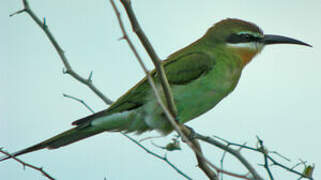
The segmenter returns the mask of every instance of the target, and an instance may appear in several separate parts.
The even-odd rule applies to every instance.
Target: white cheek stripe
[[[263,45],[263,44],[256,42],[247,42],[245,43],[227,43],[227,46],[234,48],[246,48],[248,49],[260,51],[262,49]]]

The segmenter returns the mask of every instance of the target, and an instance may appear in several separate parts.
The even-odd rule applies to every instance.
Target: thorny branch
[[[313,180],[312,175],[312,173],[301,173],[293,169],[296,167],[300,164],[303,164],[301,163],[300,163],[291,168],[287,167],[279,162],[269,155],[269,153],[273,153],[288,161],[289,161],[289,159],[279,154],[274,151],[270,152],[263,146],[263,141],[258,137],[257,136],[260,146],[255,148],[253,147],[247,146],[243,144],[239,144],[227,141],[227,140],[215,136],[215,138],[219,139],[219,141],[215,139],[210,137],[201,135],[197,133],[196,132],[194,136],[195,138],[213,145],[231,154],[235,157],[249,170],[253,168],[254,171],[254,169],[240,153],[240,152],[230,147],[231,146],[235,146],[240,148],[262,153],[264,157],[265,158],[273,163],[270,165],[278,166],[284,169],[285,170],[298,175],[302,178],[306,178],[312,180]],[[269,176],[273,178],[272,173],[266,160],[264,165],[266,169],[268,172]],[[309,165],[303,170],[309,169]],[[225,143],[219,142],[221,141]],[[270,172],[271,174],[269,174],[269,170]]]
[[[25,170],[25,167],[28,167],[37,171],[38,171],[47,178],[51,180],[55,180],[54,178],[41,167],[37,167],[31,164],[25,162],[21,160],[7,152],[3,150],[1,149],[3,148],[0,148],[0,152],[6,155],[7,156],[11,157],[11,158],[20,163],[23,167]]]
[[[90,74],[88,78],[84,78],[74,71],[71,66],[66,56],[65,55],[63,50],[54,37],[50,31],[46,22],[45,18],[43,18],[43,23],[40,19],[33,11],[30,7],[28,2],[27,0],[23,0],[24,9],[18,11],[10,15],[10,17],[21,13],[26,12],[34,21],[45,33],[48,38],[56,50],[65,67],[64,73],[71,75],[75,79],[89,87],[98,97],[103,100],[105,104],[109,105],[112,104],[112,100],[111,100],[104,95],[100,90],[96,88],[92,81],[92,71]]]
[[[259,145],[258,150],[259,148],[262,153],[264,157],[264,165],[263,165],[267,172],[270,178],[270,180],[274,180],[274,178],[271,171],[269,167],[269,164],[267,156],[268,154],[268,150],[264,147],[263,142],[259,137],[257,137]]]

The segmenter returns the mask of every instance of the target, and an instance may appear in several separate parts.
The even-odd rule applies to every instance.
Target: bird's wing
[[[204,53],[198,52],[191,52],[174,58],[170,58],[163,62],[165,71],[170,85],[183,85],[188,83],[196,79],[210,70],[214,66],[215,62],[214,60],[209,58],[209,56]],[[143,105],[145,101],[145,97],[150,94],[151,89],[149,84],[146,78],[144,78],[126,93],[121,97],[107,109],[99,112],[92,115],[73,122],[72,125],[85,125],[89,123],[93,120],[99,117],[105,116],[113,113],[126,111],[134,109],[139,107]],[[156,82],[159,82],[157,73],[154,69],[151,74]]]
[[[77,125],[77,126],[89,124],[91,121],[100,117],[106,116],[110,114],[131,110],[139,107],[143,105],[144,101],[144,96],[148,95],[148,91],[149,85],[146,79],[147,78],[144,78],[132,88],[128,91],[109,107],[109,108],[78,120],[73,122],[72,121],[72,125]]]
[[[177,57],[174,59],[172,59],[165,61],[165,72],[170,85],[180,85],[187,84],[192,81],[199,78],[202,75],[206,73],[212,68],[214,67],[215,63],[214,59],[211,59],[207,54],[200,52],[191,52]]]

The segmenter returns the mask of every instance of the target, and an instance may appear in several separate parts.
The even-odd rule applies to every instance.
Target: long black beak
[[[265,34],[263,40],[262,38],[262,42],[266,45],[275,44],[295,44],[307,46],[312,47],[311,45],[295,39],[283,36],[275,35]]]

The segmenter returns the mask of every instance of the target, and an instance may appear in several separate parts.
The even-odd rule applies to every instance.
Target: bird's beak
[[[294,44],[303,45],[307,46],[312,47],[311,45],[295,39],[283,36],[275,35],[266,34],[262,40],[262,41],[264,45],[277,44]]]

